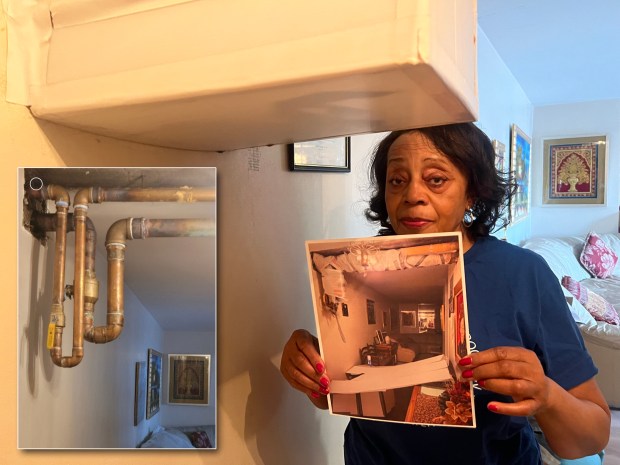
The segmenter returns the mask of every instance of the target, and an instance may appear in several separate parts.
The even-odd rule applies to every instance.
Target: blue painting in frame
[[[531,151],[531,138],[524,133],[516,124],[513,124],[511,130],[510,165],[510,170],[517,185],[516,191],[510,202],[510,221],[511,225],[519,222],[528,217],[530,206],[530,173]]]

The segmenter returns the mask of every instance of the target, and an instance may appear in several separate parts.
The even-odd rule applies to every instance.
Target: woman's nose
[[[411,181],[408,185],[405,192],[405,196],[404,201],[410,204],[425,204],[428,200],[427,192],[422,182],[418,181]]]

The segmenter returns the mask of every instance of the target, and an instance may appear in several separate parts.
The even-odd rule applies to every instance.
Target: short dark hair
[[[472,225],[467,230],[471,238],[486,236],[492,232],[507,225],[508,221],[502,216],[508,204],[509,200],[516,190],[516,183],[511,175],[497,170],[495,164],[495,151],[487,135],[472,123],[460,123],[432,127],[394,131],[389,134],[376,146],[370,168],[370,181],[372,192],[368,207],[365,212],[366,218],[372,222],[379,222],[382,227],[378,234],[384,235],[395,234],[389,221],[385,198],[388,152],[395,140],[404,134],[416,131],[422,134],[460,170],[467,180],[467,193],[473,200],[472,212],[475,218]]]

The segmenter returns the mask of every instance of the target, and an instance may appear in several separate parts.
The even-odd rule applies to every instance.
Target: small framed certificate
[[[347,172],[351,172],[350,157],[350,137],[339,137],[334,138],[288,144],[289,168],[293,171],[316,171]]]

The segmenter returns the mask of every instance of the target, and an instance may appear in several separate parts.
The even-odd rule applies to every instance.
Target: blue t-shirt
[[[598,372],[585,348],[577,326],[572,318],[557,279],[543,259],[533,252],[510,244],[490,236],[478,239],[464,257],[466,290],[472,351],[480,351],[498,346],[521,346],[534,351],[538,356],[547,375],[565,389],[570,389],[594,377]],[[414,465],[488,464],[509,465],[533,465],[541,463],[538,445],[526,418],[509,416],[492,413],[485,407],[491,400],[510,401],[508,397],[492,393],[483,389],[476,389],[474,393],[477,427],[473,429],[403,424],[352,418],[345,432],[345,461],[347,465]]]

